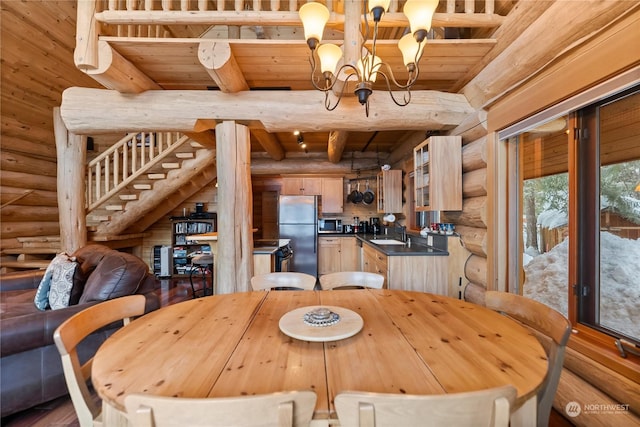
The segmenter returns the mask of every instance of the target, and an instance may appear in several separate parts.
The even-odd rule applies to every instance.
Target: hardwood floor
[[[4,418],[0,422],[0,426],[5,427],[80,427],[73,406],[69,397],[65,396]],[[190,283],[188,278],[161,279],[161,287],[157,292],[160,298],[162,307],[192,298],[192,292]],[[549,425],[551,427],[568,427],[573,425],[570,421],[554,410],[551,415]],[[194,284],[197,293],[201,288],[201,279],[194,278]]]

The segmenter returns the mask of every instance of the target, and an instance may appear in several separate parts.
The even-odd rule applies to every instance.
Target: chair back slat
[[[293,289],[314,290],[316,283],[316,278],[309,274],[297,272],[274,272],[251,277],[251,283],[253,291],[276,289]]]
[[[102,302],[87,308],[77,313],[65,321],[55,330],[53,338],[60,355],[65,379],[79,422],[82,427],[89,427],[94,425],[94,420],[100,417],[100,407],[94,403],[92,395],[87,384],[91,377],[92,357],[81,365],[77,352],[77,346],[84,338],[103,327],[125,319],[143,315],[145,311],[146,298],[142,295],[131,295]]]
[[[350,288],[355,287],[381,289],[384,283],[384,276],[376,273],[359,271],[344,271],[325,274],[319,277],[320,285],[322,290],[328,290],[342,288]]]
[[[419,395],[353,392],[343,392],[338,394],[334,401],[340,425],[344,426],[377,427],[388,427],[422,425],[441,427],[468,425],[479,426],[501,426],[505,427],[509,426],[510,409],[516,398],[517,392],[515,388],[509,385],[480,391],[434,395]]]
[[[131,427],[177,427],[206,425],[210,427],[225,426],[232,426],[255,427],[267,425],[285,427],[300,427],[309,425],[313,416],[317,397],[313,391],[288,391],[261,395],[215,398],[183,398],[134,393],[125,397],[125,408]]]

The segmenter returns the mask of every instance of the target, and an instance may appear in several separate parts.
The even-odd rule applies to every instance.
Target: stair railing
[[[86,197],[88,213],[101,205],[165,158],[189,140],[189,138],[177,132],[143,132],[139,133],[129,133],[94,159],[90,161],[87,168]]]

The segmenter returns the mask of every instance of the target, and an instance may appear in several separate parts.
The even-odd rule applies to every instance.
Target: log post
[[[86,0],[77,2],[76,46],[74,53],[74,61],[77,68],[83,70],[88,70],[98,68],[98,23],[95,17],[97,0]]]
[[[57,153],[57,190],[61,244],[61,248],[69,254],[86,245],[87,241],[86,214],[85,209],[86,137],[73,134],[68,132],[60,114],[60,107],[55,107],[54,112],[54,128]]]
[[[250,162],[250,139],[249,130],[246,126],[238,125],[233,121],[225,121],[216,126],[218,189],[218,251],[216,263],[216,280],[217,286],[216,293],[221,294],[248,291],[250,287],[250,279],[253,274],[252,196]]]

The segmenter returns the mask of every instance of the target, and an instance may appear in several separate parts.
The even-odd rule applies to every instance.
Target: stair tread
[[[2,252],[5,254],[11,255],[32,254],[56,254],[62,251],[59,247],[23,247],[21,248],[16,248],[4,249]]]
[[[31,260],[27,261],[0,261],[0,267],[18,268],[33,269],[46,269],[50,263],[50,260]]]

